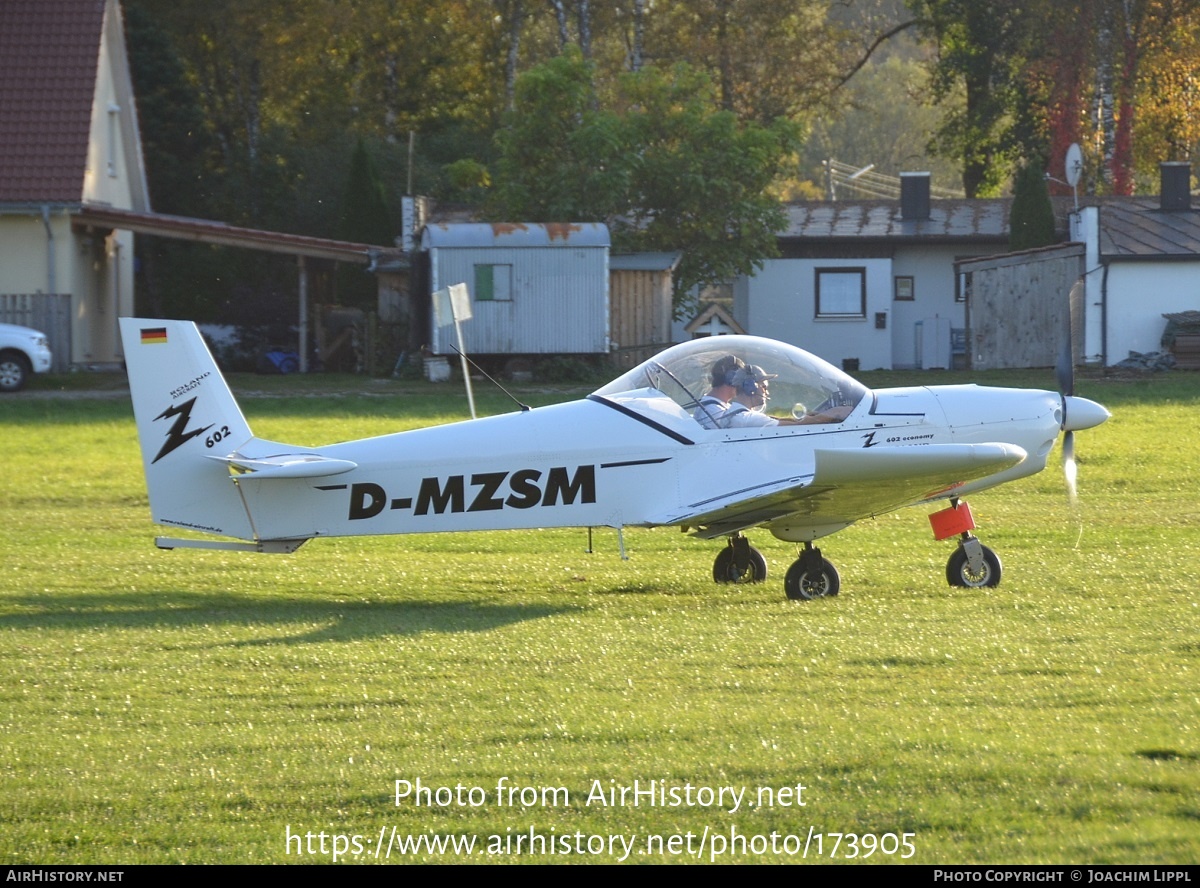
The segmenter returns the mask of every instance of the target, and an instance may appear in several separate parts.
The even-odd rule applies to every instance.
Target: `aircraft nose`
[[[1101,405],[1088,399],[1074,396],[1063,396],[1063,403],[1065,416],[1062,425],[1063,431],[1073,431],[1091,428],[1099,425],[1106,421],[1111,415],[1109,411]]]

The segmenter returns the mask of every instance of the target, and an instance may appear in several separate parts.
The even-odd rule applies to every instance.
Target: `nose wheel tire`
[[[802,557],[791,565],[785,576],[784,584],[786,596],[792,600],[811,600],[836,596],[840,588],[840,577],[834,565],[824,558],[820,558],[818,563],[812,563],[812,560]]]
[[[982,563],[979,569],[972,568],[967,552],[961,547],[957,548],[949,558],[946,569],[947,580],[951,586],[974,588],[995,587],[999,585],[1002,573],[1002,567],[999,558],[990,548],[980,545]]]

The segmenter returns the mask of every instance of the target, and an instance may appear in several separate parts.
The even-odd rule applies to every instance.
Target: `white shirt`
[[[752,410],[744,404],[734,402],[723,414],[717,417],[717,428],[749,428],[773,426],[779,424],[778,420],[765,414]]]
[[[716,429],[720,427],[718,421],[729,409],[729,404],[712,395],[705,395],[699,399],[698,406],[693,412],[693,418],[703,427],[707,429]]]

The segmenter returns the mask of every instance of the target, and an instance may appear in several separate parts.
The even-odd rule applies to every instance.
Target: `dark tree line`
[[[920,144],[954,161],[968,196],[1000,193],[1023,163],[1052,169],[1072,140],[1084,145],[1092,191],[1129,191],[1163,159],[1188,159],[1197,147],[1198,0],[1078,0],[986,5],[968,0],[796,0],[617,0],[260,0],[254,4],[217,0],[199,6],[163,0],[124,0],[153,204],[158,211],[218,219],[250,227],[345,238],[356,206],[367,196],[373,232],[399,233],[398,198],[409,191],[515,218],[609,222],[621,243],[631,248],[682,249],[690,258],[681,279],[688,286],[744,271],[771,253],[779,196],[820,193],[813,158],[802,152],[807,137],[824,152],[865,163],[878,159],[854,155],[868,145]],[[142,258],[154,298],[177,313],[220,314],[245,297],[290,287],[295,270],[255,258],[231,259],[157,243]],[[880,81],[881,63],[902,74],[913,113],[890,116],[883,136],[837,125],[863,97],[854,84]]]

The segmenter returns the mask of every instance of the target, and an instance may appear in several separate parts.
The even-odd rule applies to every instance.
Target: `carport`
[[[308,273],[307,260],[320,259],[366,264],[387,247],[370,245],[239,227],[209,220],[86,205],[73,218],[74,227],[103,231],[118,229],[143,234],[208,244],[236,247],[296,256],[298,271],[298,350],[301,372],[308,371]]]

